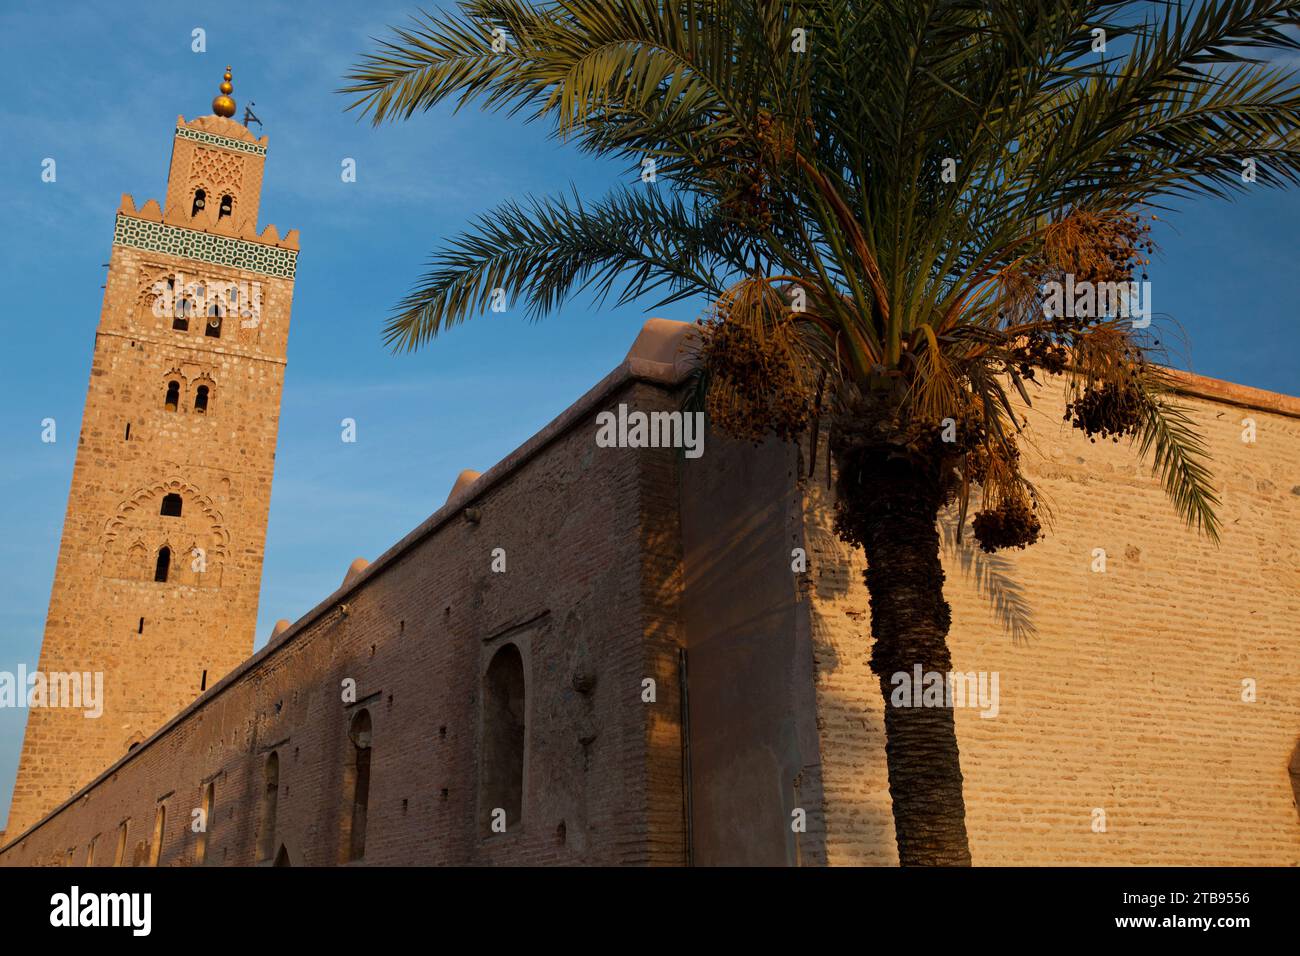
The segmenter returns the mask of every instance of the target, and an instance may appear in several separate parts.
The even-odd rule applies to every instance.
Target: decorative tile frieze
[[[195,130],[185,126],[176,126],[176,136],[215,146],[264,156],[267,152],[267,147],[263,145],[239,140],[199,130]]]
[[[297,251],[134,218],[118,214],[115,226],[114,243],[135,248],[193,259],[213,264],[247,270],[271,276],[291,279],[295,276]]]

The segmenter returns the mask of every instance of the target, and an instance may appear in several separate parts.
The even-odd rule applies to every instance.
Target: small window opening
[[[205,385],[198,387],[196,391],[194,410],[200,414],[206,414],[208,405],[209,387]]]
[[[168,579],[171,556],[171,551],[169,547],[163,546],[159,551],[156,564],[155,574],[154,578],[155,582],[165,583]]]
[[[139,620],[138,629],[138,635],[143,633],[145,619],[142,616]]]
[[[210,781],[203,789],[200,818],[202,826],[198,834],[196,850],[196,862],[201,865],[205,862],[210,838],[215,822],[214,808],[215,792],[215,781]]]
[[[519,649],[514,644],[505,644],[495,653],[484,677],[482,698],[483,716],[483,741],[481,761],[480,821],[484,835],[492,835],[492,816],[497,809],[504,810],[506,827],[515,827],[522,818],[524,769],[526,745],[526,687],[523,662]]]
[[[222,195],[219,211],[218,219],[232,215],[233,198],[230,194]]]
[[[344,843],[347,854],[344,862],[362,859],[365,851],[371,760],[371,744],[372,740],[371,719],[368,711],[363,709],[353,717],[349,731],[353,746],[352,765],[345,776],[351,786],[352,808],[350,819],[345,820],[346,833]]]
[[[176,282],[174,278],[168,278],[166,282],[167,290],[167,302],[170,303],[173,315],[173,330],[188,331],[188,304],[185,298],[177,295]]]
[[[169,516],[178,517],[182,515],[182,500],[180,495],[176,493],[168,493],[162,500],[160,512],[161,516]]]
[[[165,822],[166,816],[165,805],[160,804],[157,808],[152,842],[150,852],[149,865],[155,867],[159,865],[165,831]]]
[[[179,402],[179,382],[171,380],[168,384],[165,401],[165,409],[173,412],[177,410]]]
[[[195,216],[200,210],[204,209],[206,201],[206,192],[202,189],[196,189],[193,201],[191,216]]]
[[[113,863],[113,867],[119,867],[123,865],[128,834],[128,821],[123,821],[119,828]]]
[[[279,773],[279,762],[278,753],[273,751],[266,759],[264,767],[264,784],[259,825],[258,862],[271,860],[275,851],[275,834],[278,805]]]
[[[169,300],[172,304],[173,318],[173,330],[188,331],[189,325],[187,317],[190,311],[188,300],[182,295],[178,297],[175,280],[168,278],[167,283]]]

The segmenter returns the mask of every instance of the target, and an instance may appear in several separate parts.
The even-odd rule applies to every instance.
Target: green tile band
[[[203,261],[208,263],[253,271],[270,276],[293,279],[295,275],[297,251],[267,245],[134,218],[117,214],[113,243],[135,248]]]
[[[264,157],[267,152],[267,147],[256,143],[251,143],[206,132],[192,129],[184,126],[177,126],[176,131],[176,136],[218,147],[256,154]]]

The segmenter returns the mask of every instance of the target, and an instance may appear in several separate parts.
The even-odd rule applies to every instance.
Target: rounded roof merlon
[[[472,484],[480,477],[481,473],[477,471],[469,469],[465,469],[460,472],[448,495],[446,500],[450,501]]]
[[[341,587],[346,587],[368,567],[371,562],[361,557],[357,557],[349,566],[342,583]]]
[[[624,359],[633,366],[647,364],[679,378],[698,364],[698,348],[699,334],[695,325],[687,322],[657,318],[651,318],[645,322]]]

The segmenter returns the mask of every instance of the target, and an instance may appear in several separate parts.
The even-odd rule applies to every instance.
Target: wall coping
[[[1300,398],[1283,393],[1265,390],[1175,369],[1169,369],[1176,392],[1227,404],[1276,413],[1287,417],[1300,418]]]
[[[626,359],[542,429],[460,491],[455,491],[437,510],[358,573],[350,575],[343,584],[227,674],[141,742],[22,832],[4,837],[9,841],[0,845],[1,856],[78,801],[177,726],[225,692],[320,619],[332,611],[417,544],[463,512],[466,507],[504,481],[593,412],[609,398],[638,381],[672,391],[690,371],[681,364],[640,357],[635,344]]]
[[[157,729],[137,747],[127,753],[21,833],[10,836],[0,830],[0,856],[105,781],[173,728],[209,703],[331,611],[420,542],[461,513],[467,506],[507,479],[611,397],[637,381],[672,391],[686,379],[693,367],[686,343],[694,324],[654,318],[645,323],[624,361],[519,447],[469,483],[458,482],[444,504],[362,570],[348,576],[343,584],[285,629],[273,634],[269,642]],[[1300,398],[1170,368],[1176,393],[1300,419]]]

